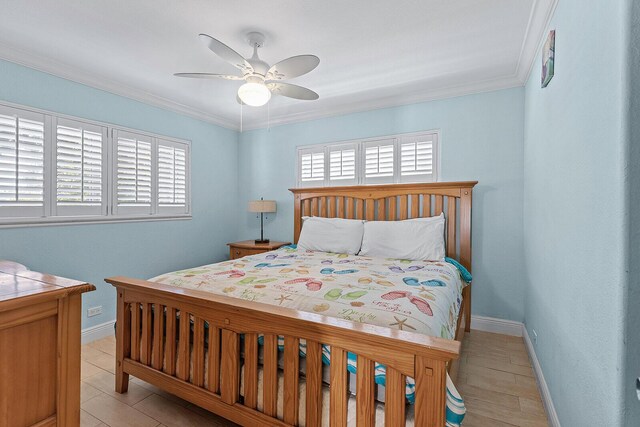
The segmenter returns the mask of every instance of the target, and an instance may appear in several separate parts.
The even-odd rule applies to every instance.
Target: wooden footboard
[[[129,374],[133,375],[234,422],[243,425],[295,426],[299,424],[299,384],[306,382],[306,404],[303,409],[306,426],[322,426],[322,344],[331,346],[330,422],[330,426],[347,426],[348,390],[347,353],[357,354],[356,414],[358,426],[374,426],[376,414],[374,362],[386,365],[385,426],[405,426],[405,378],[410,376],[416,380],[415,427],[441,427],[445,425],[446,380],[447,364],[459,356],[460,342],[338,319],[305,312],[172,287],[156,283],[122,277],[114,277],[106,280],[117,288],[117,338],[116,391],[127,392]],[[278,391],[278,336],[284,337],[284,365],[283,419],[277,419]],[[299,343],[306,340],[306,375],[300,373]],[[264,335],[262,364],[259,363],[258,335]],[[262,381],[262,396],[257,395],[260,369]],[[242,365],[244,394],[240,396]]]

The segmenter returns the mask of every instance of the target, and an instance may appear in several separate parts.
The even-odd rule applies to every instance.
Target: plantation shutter
[[[164,140],[158,140],[158,164],[157,168],[158,174],[158,195],[157,197],[159,213],[187,213],[188,209],[187,202],[188,198],[187,177],[187,169],[188,145]]]
[[[347,144],[333,145],[328,147],[329,159],[329,181],[330,185],[350,185],[357,184],[356,164],[357,152],[357,145],[353,143]]]
[[[45,116],[40,114],[8,107],[0,107],[0,216],[9,217],[40,217],[45,215],[44,204],[44,194],[45,190],[44,177],[45,157],[44,146]]]
[[[55,140],[56,194],[56,215],[62,216],[85,215],[106,215],[105,178],[104,142],[106,139],[106,130],[98,126],[70,120],[58,119],[55,126],[56,136]]]
[[[299,150],[298,156],[300,184],[304,186],[322,186],[325,180],[325,157],[324,146],[309,150]]]
[[[118,130],[114,130],[115,160],[114,164],[115,168],[114,178],[115,184],[115,214],[153,214],[152,196],[154,184],[152,179],[153,173],[153,161],[152,157],[154,141],[148,136]]]
[[[377,183],[394,183],[394,173],[396,169],[395,164],[395,151],[396,139],[382,139],[384,140],[368,141],[364,143],[364,184]]]
[[[401,139],[400,150],[400,182],[419,181],[435,181],[436,172],[435,153],[437,141],[437,134],[428,134],[419,136],[405,137]]]

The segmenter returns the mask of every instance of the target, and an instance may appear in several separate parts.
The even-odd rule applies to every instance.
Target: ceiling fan
[[[199,37],[211,51],[240,70],[243,75],[234,75],[207,73],[177,73],[173,75],[180,77],[212,79],[222,79],[246,82],[238,89],[237,100],[240,104],[258,107],[266,104],[273,94],[301,100],[315,100],[320,97],[317,93],[309,89],[289,83],[284,83],[283,80],[291,79],[308,73],[317,67],[320,61],[318,57],[313,55],[302,55],[290,57],[271,66],[258,57],[258,49],[264,45],[265,37],[262,33],[252,32],[247,35],[247,41],[253,48],[253,56],[247,59],[220,41],[206,34],[200,34]]]

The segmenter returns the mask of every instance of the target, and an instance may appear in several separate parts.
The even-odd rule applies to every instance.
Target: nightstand
[[[227,244],[230,249],[230,259],[235,259],[250,255],[271,251],[290,244],[290,242],[283,242],[271,241],[265,244],[256,244],[254,240],[247,240]]]

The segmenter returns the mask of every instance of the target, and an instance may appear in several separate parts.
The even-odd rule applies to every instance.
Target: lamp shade
[[[248,212],[267,213],[276,212],[276,200],[255,200],[253,201],[249,201],[248,206]]]

